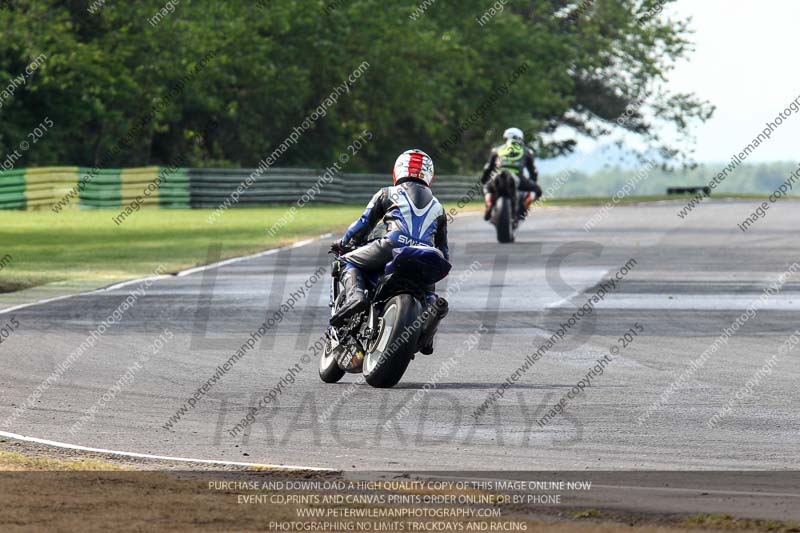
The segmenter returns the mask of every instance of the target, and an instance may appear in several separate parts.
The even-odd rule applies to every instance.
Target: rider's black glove
[[[338,255],[342,255],[346,252],[346,248],[341,240],[337,240],[332,243],[331,244],[329,252]]]

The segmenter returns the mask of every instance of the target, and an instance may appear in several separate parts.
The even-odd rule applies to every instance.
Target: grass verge
[[[266,232],[287,213],[287,207],[269,207],[250,209],[233,209],[226,212],[213,224],[206,223],[211,210],[140,210],[118,227],[112,220],[116,211],[32,212],[0,212],[0,256],[7,258],[0,274],[0,293],[60,281],[95,281],[99,286],[126,279],[149,275],[161,264],[168,273],[207,263],[209,247],[217,242],[222,245],[222,259],[254,253],[332,231],[340,231],[359,216],[364,207],[307,207],[296,212],[294,219],[271,236]]]
[[[683,525],[687,527],[694,527],[725,531],[752,531],[782,533],[795,533],[800,532],[800,524],[795,522],[789,522],[766,520],[760,520],[736,518],[730,515],[705,514],[688,518],[684,521]]]
[[[164,469],[158,462],[131,467],[76,454],[67,458],[56,458],[71,451],[57,451],[28,447],[0,440],[0,497],[4,502],[4,512],[0,514],[0,530],[127,531],[163,530],[178,531],[247,531],[284,530],[286,524],[304,524],[303,531],[352,531],[361,529],[328,527],[323,524],[370,522],[374,525],[369,530],[502,531],[506,530],[563,533],[609,533],[623,531],[634,533],[678,533],[720,531],[789,533],[798,531],[796,524],[790,522],[738,519],[725,515],[704,515],[689,517],[606,513],[597,509],[558,509],[487,507],[503,509],[499,516],[492,518],[432,518],[433,523],[447,528],[413,530],[411,522],[420,523],[416,518],[312,518],[301,515],[298,509],[313,508],[355,512],[359,510],[388,511],[397,507],[378,503],[337,501],[329,503],[273,498],[309,494],[340,494],[336,491],[276,490],[214,485],[214,482],[246,482],[259,486],[271,482],[345,481],[337,474],[325,473],[239,470],[197,471]],[[423,490],[419,491],[366,491],[345,489],[341,494],[396,494],[438,497],[456,494],[480,495],[480,491]],[[460,504],[431,504],[411,507],[440,508],[460,508]],[[259,495],[259,500],[241,500]]]
[[[124,469],[111,463],[88,459],[66,460],[61,460],[42,457],[34,457],[25,455],[15,452],[9,452],[0,450],[0,471],[5,472],[23,471],[25,472],[56,471],[119,471]]]
[[[577,197],[573,198],[558,198],[548,199],[544,205],[547,206],[582,206],[603,205],[611,200],[611,198],[603,197]],[[622,198],[618,200],[617,205],[622,204],[632,204],[662,201],[675,201],[682,200],[687,201],[694,195],[665,195],[637,196],[631,196]],[[729,194],[718,196],[711,195],[710,200],[728,199],[764,200],[767,195],[745,194]]]

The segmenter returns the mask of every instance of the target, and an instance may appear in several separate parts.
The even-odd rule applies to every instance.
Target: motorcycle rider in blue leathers
[[[434,196],[430,188],[434,175],[433,161],[424,151],[414,149],[406,151],[397,158],[393,172],[394,186],[382,188],[371,199],[361,217],[348,228],[341,240],[332,244],[331,251],[342,252],[348,245],[361,243],[382,220],[388,232],[382,237],[343,255],[342,259],[346,264],[341,280],[344,288],[345,300],[329,322],[334,326],[341,326],[349,318],[366,309],[368,302],[364,294],[365,284],[363,273],[381,271],[393,258],[393,250],[411,245],[436,247],[448,261],[447,220],[443,206]],[[428,319],[421,325],[420,350],[424,355],[433,352],[433,341],[438,325],[448,312],[448,305],[445,299],[436,296],[431,286],[427,295],[428,305]]]

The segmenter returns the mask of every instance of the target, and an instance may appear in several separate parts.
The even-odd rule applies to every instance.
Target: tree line
[[[282,144],[295,128],[365,61],[370,66],[279,160],[274,166],[323,168],[330,165],[355,136],[368,129],[375,137],[348,165],[347,171],[388,171],[396,153],[413,146],[435,153],[438,172],[472,171],[482,165],[490,147],[510,124],[525,129],[540,158],[571,152],[575,140],[551,135],[562,129],[600,139],[621,128],[644,139],[648,151],[659,150],[665,161],[685,161],[689,147],[680,141],[694,123],[709,118],[713,107],[690,94],[670,94],[660,83],[674,63],[691,51],[687,21],[670,18],[660,10],[664,0],[515,0],[481,26],[475,19],[487,10],[487,0],[431,3],[415,20],[411,18],[417,3],[374,0],[302,1],[218,2],[211,0],[180,0],[166,13],[163,0],[137,2],[69,0],[7,0],[0,11],[0,95],[10,81],[25,77],[0,107],[0,148],[11,151],[45,115],[56,124],[39,145],[25,153],[19,166],[67,165],[116,167],[167,164],[180,158],[197,167],[251,167]],[[47,59],[28,76],[26,68],[43,53]],[[147,22],[161,12],[157,26]]]

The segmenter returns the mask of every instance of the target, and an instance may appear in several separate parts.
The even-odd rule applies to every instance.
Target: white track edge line
[[[173,276],[167,275],[158,275],[156,276],[152,276],[145,278],[137,279],[121,282],[105,287],[94,290],[89,292],[90,294],[96,292],[103,292],[110,291],[122,288],[133,284],[146,282],[147,281],[154,281],[164,279],[168,279]]]
[[[18,434],[0,431],[0,436],[17,440],[34,443],[66,449],[126,457],[179,462],[219,465],[270,468],[278,470],[295,470],[330,472],[339,472],[339,470],[326,468],[291,465],[252,463],[231,461],[165,456],[133,452],[128,452],[83,446],[26,436]]]
[[[238,466],[271,468],[271,469],[337,472],[333,469],[292,465],[278,465],[242,462],[186,458],[137,453],[87,447],[21,435],[0,430],[0,435],[8,438],[68,449],[128,457],[193,463]],[[233,258],[215,263],[178,272],[176,276],[183,276],[237,262],[273,254],[285,249],[301,247],[321,239],[331,237],[333,233],[326,233],[314,238],[308,239],[282,247],[268,250],[245,256]],[[151,280],[170,279],[175,276],[163,275],[136,279],[123,282],[106,287],[74,294],[65,295],[20,305],[6,309],[0,310],[0,314],[5,314],[20,309],[66,299],[77,296],[97,293],[116,289],[133,284]]]
[[[86,293],[78,293],[74,294],[69,294],[28,303],[21,304],[4,309],[0,310],[0,314],[6,314],[24,308],[42,304],[49,303],[62,300],[76,296],[79,294],[88,294]]]
[[[214,263],[180,271],[174,275],[151,276],[129,280],[105,287],[94,289],[73,294],[68,294],[36,301],[21,304],[4,309],[0,309],[0,315],[7,314],[22,309],[62,300],[74,297],[99,293],[119,289],[134,284],[157,280],[172,279],[176,277],[180,277],[242,261],[253,259],[273,254],[286,249],[297,248],[301,247],[321,239],[327,238],[333,235],[332,233],[326,233],[314,238],[308,239],[289,245],[264,251],[249,255],[232,258]]]

